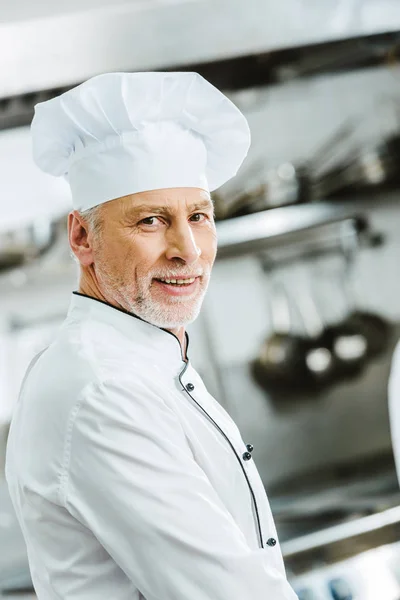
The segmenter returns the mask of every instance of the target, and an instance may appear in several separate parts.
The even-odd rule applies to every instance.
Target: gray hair
[[[101,232],[103,223],[101,212],[101,205],[98,205],[85,211],[79,212],[80,217],[81,217],[85,220],[89,227],[89,229],[94,235],[98,235]]]
[[[94,207],[85,211],[78,211],[80,217],[85,221],[88,226],[90,232],[95,236],[99,235],[102,230],[103,222],[101,212],[101,204]],[[70,248],[70,255],[74,262],[79,266],[79,261],[72,250]]]

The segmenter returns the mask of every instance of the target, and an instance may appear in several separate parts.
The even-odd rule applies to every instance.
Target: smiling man
[[[252,445],[245,445],[234,422],[209,393],[188,358],[186,326],[198,317],[216,254],[216,236],[210,192],[235,175],[249,148],[249,132],[245,118],[223,94],[195,73],[116,73],[98,76],[59,97],[37,105],[32,126],[34,159],[45,172],[69,178],[74,206],[68,222],[70,247],[80,266],[79,288],[72,296],[70,310],[53,343],[32,362],[25,377],[11,425],[7,449],[6,476],[10,493],[26,542],[33,583],[39,600],[292,600],[296,597],[287,581],[273,519],[265,492],[252,458]]]
[[[99,235],[91,235],[91,244],[82,244],[82,236],[87,242],[87,220],[76,211],[69,216],[70,245],[81,265],[80,293],[97,298],[129,312],[154,325],[167,329],[176,335],[185,351],[185,326],[195,320],[199,313],[209,280],[216,253],[216,240],[212,201],[207,191],[195,188],[176,188],[149,191],[124,197],[118,200],[101,205],[89,214],[89,220],[94,218]]]

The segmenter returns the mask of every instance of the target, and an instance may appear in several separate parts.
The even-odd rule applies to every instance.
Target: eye
[[[207,218],[207,215],[203,213],[194,213],[190,218],[190,220],[197,223],[202,221]]]
[[[159,217],[152,216],[141,220],[139,223],[141,225],[152,226],[156,224],[155,222],[158,218]]]

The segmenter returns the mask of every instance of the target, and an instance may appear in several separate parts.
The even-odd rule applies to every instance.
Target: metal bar
[[[308,254],[313,256],[320,251],[338,249],[343,235],[343,227],[347,224],[353,224],[355,233],[359,223],[365,221],[362,217],[334,204],[318,203],[306,205],[278,208],[231,219],[217,223],[218,247],[218,258],[222,259],[278,249],[287,261],[298,257],[301,251],[302,257]]]
[[[282,543],[282,551],[285,558],[293,557],[300,554],[328,546],[339,542],[348,541],[356,537],[376,532],[390,526],[400,525],[400,507],[396,507],[380,513],[335,526]]]

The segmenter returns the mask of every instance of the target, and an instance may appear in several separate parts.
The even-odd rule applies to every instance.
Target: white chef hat
[[[250,143],[250,133],[246,119],[235,105],[223,94],[197,73],[181,72],[144,72],[140,73],[110,73],[97,76],[55,98],[36,105],[31,128],[34,160],[42,170],[56,176],[65,176],[70,184],[75,209],[84,210],[116,198],[139,192],[163,188],[196,187],[212,192],[235,175],[247,154]]]

